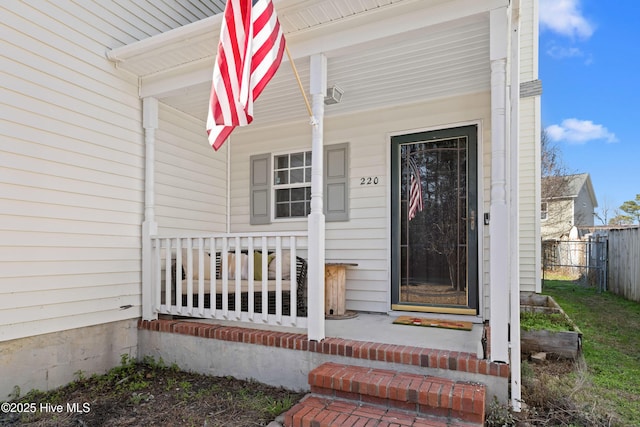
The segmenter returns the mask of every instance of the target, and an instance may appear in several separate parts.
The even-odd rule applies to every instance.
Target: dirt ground
[[[28,412],[20,414],[3,410],[0,414],[0,426],[66,427],[91,426],[184,426],[233,427],[265,426],[303,397],[304,393],[297,393],[255,382],[238,380],[228,377],[212,377],[184,372],[174,368],[128,362],[102,376],[78,380],[67,386],[49,393],[31,393],[18,401],[24,403],[20,407],[17,400],[13,409]],[[28,413],[35,407],[37,413]]]
[[[581,358],[577,360],[566,359],[549,356],[547,360],[540,362],[534,362],[523,358],[522,371],[522,398],[524,402],[521,413],[513,413],[514,425],[521,427],[542,426],[577,426],[594,427],[619,425],[613,417],[593,410],[590,404],[585,405],[580,396],[580,390],[589,386],[584,377],[586,366]],[[504,425],[499,423],[494,423],[490,425]]]
[[[78,380],[62,388],[48,392],[32,392],[18,400],[12,401],[14,411],[0,410],[0,427],[15,426],[50,427],[153,426],[244,427],[265,426],[300,400],[305,394],[229,377],[213,377],[185,372],[150,360],[141,364],[125,358],[120,366],[101,376],[84,377],[78,372]],[[519,414],[502,413],[494,411],[493,422],[488,419],[487,425],[516,425],[520,426],[551,425],[604,425],[598,420],[593,424],[581,418],[580,410],[569,401],[552,396],[548,386],[568,373],[580,371],[580,366],[572,360],[552,358],[541,363],[527,362],[523,365],[523,399],[529,406]]]

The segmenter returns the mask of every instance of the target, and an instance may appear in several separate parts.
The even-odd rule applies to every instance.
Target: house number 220
[[[377,185],[379,182],[379,178],[377,177],[362,177],[360,181],[360,185]]]

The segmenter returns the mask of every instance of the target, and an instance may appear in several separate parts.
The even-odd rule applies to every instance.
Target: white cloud
[[[550,56],[555,59],[559,59],[577,57],[583,57],[584,53],[579,48],[573,47],[563,47],[554,44],[545,51]]]
[[[580,10],[580,0],[539,0],[539,16],[541,28],[545,28],[562,35],[574,38],[588,39],[593,33],[595,29],[593,25],[583,16]]]
[[[595,124],[589,120],[579,120],[575,118],[564,119],[560,125],[555,124],[547,127],[546,130],[547,134],[552,141],[565,141],[570,143],[583,144],[589,141],[596,140],[605,140],[610,143],[618,141],[614,133],[609,132],[607,128],[599,124]]]
[[[560,60],[569,58],[576,59],[582,58],[584,65],[590,65],[594,63],[594,56],[590,53],[586,53],[579,48],[575,47],[564,47],[559,45],[552,42],[546,50],[546,54],[555,59]]]

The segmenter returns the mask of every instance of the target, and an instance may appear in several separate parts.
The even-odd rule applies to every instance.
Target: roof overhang
[[[337,114],[485,91],[490,89],[489,48],[489,10],[510,5],[507,0],[274,0],[290,51],[303,81],[304,87],[308,87],[309,56],[321,52],[328,57],[328,85],[338,84],[345,92],[344,102],[327,107],[326,115]],[[204,121],[206,117],[213,65],[222,19],[222,13],[194,23],[109,51],[107,55],[118,67],[140,77],[140,97],[156,97],[162,102]],[[289,64],[283,64],[255,106],[255,124],[287,121],[306,117],[306,110]]]

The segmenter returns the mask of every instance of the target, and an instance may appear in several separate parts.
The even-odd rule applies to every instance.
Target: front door
[[[478,306],[477,170],[477,125],[399,135],[391,138],[392,178],[392,237],[392,309],[397,310],[422,311],[465,314],[477,314]]]

